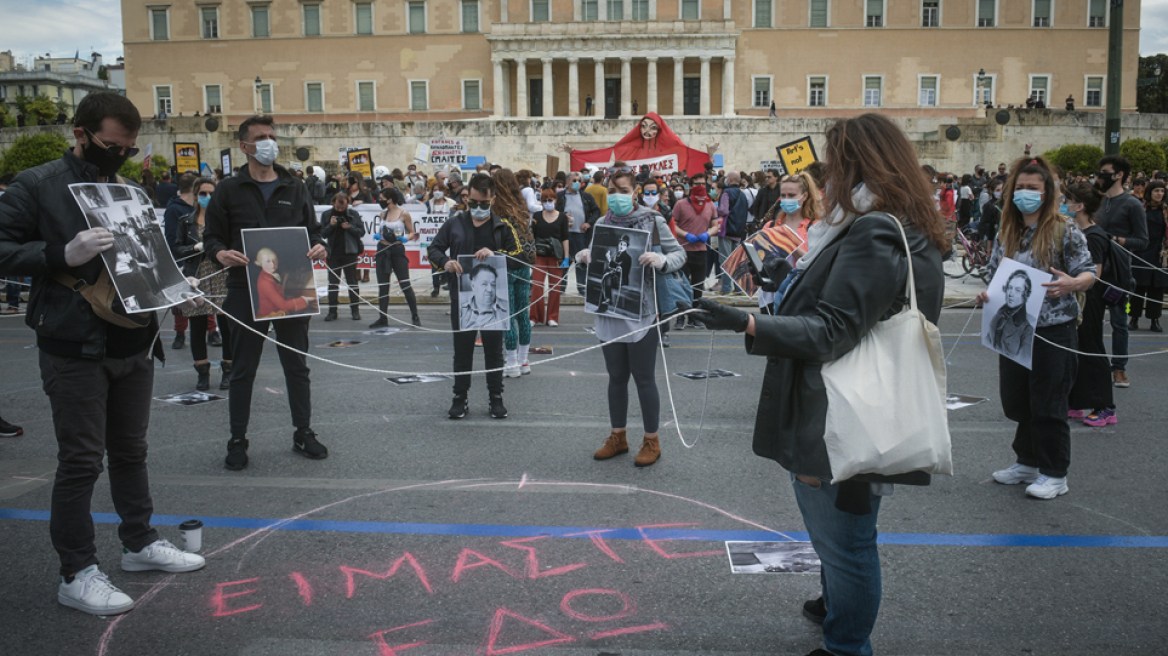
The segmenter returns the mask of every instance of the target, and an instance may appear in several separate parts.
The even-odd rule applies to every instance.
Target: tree
[[[42,134],[20,136],[3,155],[0,165],[0,173],[16,173],[60,158],[69,145],[64,136],[56,132]]]
[[[1144,86],[1137,86],[1137,110],[1141,113],[1168,113],[1168,54],[1159,54],[1151,56],[1139,58],[1138,79],[1152,82]]]
[[[1080,144],[1067,144],[1057,149],[1043,153],[1044,158],[1062,168],[1066,173],[1088,174],[1095,171],[1099,159],[1104,156],[1104,152],[1099,146]]]
[[[142,180],[142,160],[127,160],[118,172],[119,175],[133,180],[137,182]],[[151,165],[150,170],[153,174],[156,181],[160,179],[162,173],[168,169],[169,165],[167,160],[162,155],[154,154],[151,159]]]
[[[15,126],[15,118],[10,113],[7,103],[0,102],[0,128]]]
[[[36,125],[38,120],[42,118],[48,123],[52,123],[58,112],[57,105],[46,94],[42,94],[35,97],[20,95],[16,96],[16,104],[19,110],[25,114],[26,120],[26,125]]]
[[[108,81],[109,77],[107,68],[104,65],[100,67],[98,71],[97,76],[99,80]]]
[[[1146,140],[1138,138],[1132,138],[1120,143],[1120,154],[1131,162],[1133,175],[1141,170],[1150,176],[1154,170],[1165,170],[1165,154],[1163,149],[1158,145]]]

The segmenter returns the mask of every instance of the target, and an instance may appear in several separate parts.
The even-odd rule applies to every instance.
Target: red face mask
[[[705,204],[709,199],[707,191],[704,185],[700,184],[692,187],[690,194],[690,202],[699,213],[704,209]]]

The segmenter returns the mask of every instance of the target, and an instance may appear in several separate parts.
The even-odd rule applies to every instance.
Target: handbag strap
[[[911,310],[917,311],[917,298],[915,286],[915,280],[911,249],[907,240],[907,235],[901,221],[896,217],[890,214],[885,213],[881,213],[890,218],[897,227],[902,237],[903,242],[908,263],[908,277],[906,283],[906,296],[909,297]]]

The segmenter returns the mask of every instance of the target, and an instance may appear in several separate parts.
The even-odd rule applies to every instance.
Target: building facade
[[[71,117],[78,103],[88,94],[98,91],[116,91],[121,92],[123,88],[99,77],[99,71],[104,67],[101,54],[93,52],[87,60],[78,56],[54,58],[49,55],[34,58],[32,68],[25,69],[24,65],[14,64],[10,52],[0,53],[0,65],[9,64],[12,68],[0,70],[0,101],[7,104],[12,115],[16,114],[16,101],[19,96],[36,97],[44,94],[51,100],[63,105],[67,115]]]
[[[900,116],[974,116],[986,104],[1022,106],[1031,95],[1058,109],[1072,95],[1077,109],[1102,111],[1107,86],[1108,0],[121,0],[128,95],[145,114],[211,113],[239,117],[262,111],[291,122],[424,121],[496,117],[584,117],[627,117],[653,111],[668,116],[768,116],[773,101],[779,116],[846,116],[876,109]],[[1125,3],[1122,107],[1134,112],[1140,2]]]

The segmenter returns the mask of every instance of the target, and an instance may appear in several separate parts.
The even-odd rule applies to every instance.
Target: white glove
[[[204,248],[203,242],[199,242],[195,244],[194,249],[197,252],[203,252]]]
[[[663,255],[655,252],[645,252],[640,256],[639,261],[641,265],[647,265],[659,270],[664,268],[665,263],[665,259]]]
[[[588,265],[591,261],[591,257],[590,250],[586,249],[582,249],[582,250],[578,252],[575,258],[577,263]]]

